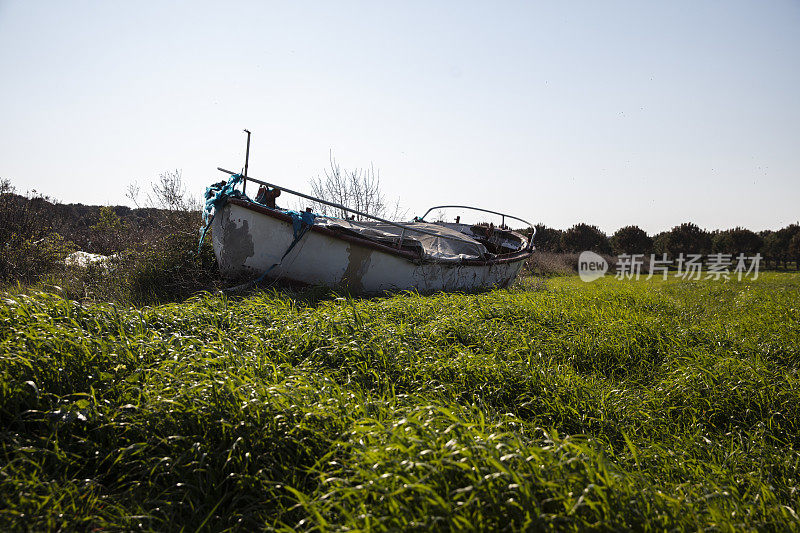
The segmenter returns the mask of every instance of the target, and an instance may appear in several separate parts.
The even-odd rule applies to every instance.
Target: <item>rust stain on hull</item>
[[[237,226],[236,222],[230,219],[230,212],[226,211],[228,215],[222,222],[224,248],[219,259],[221,270],[228,275],[238,276],[244,267],[246,260],[254,255],[254,243],[249,228],[249,222],[245,219],[241,220],[241,225]]]
[[[373,250],[355,245],[351,243],[348,247],[348,264],[339,284],[351,292],[363,292],[364,290],[362,279],[363,275],[367,272],[371,261]]]

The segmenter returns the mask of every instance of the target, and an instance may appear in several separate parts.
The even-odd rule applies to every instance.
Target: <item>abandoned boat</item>
[[[507,286],[514,281],[525,261],[533,252],[532,237],[536,229],[524,220],[497,212],[466,206],[436,206],[412,222],[393,222],[220,168],[230,179],[211,186],[206,190],[205,231],[211,228],[213,247],[222,276],[228,279],[259,278],[285,279],[305,284],[327,286],[365,294],[396,290],[441,291],[464,291]],[[430,212],[444,208],[464,208],[502,216],[501,226],[424,221]],[[274,199],[281,191],[357,216],[359,220],[288,210],[276,207]],[[505,219],[513,219],[531,226],[531,239],[506,228]],[[249,180],[262,186],[255,201],[243,194]],[[242,182],[242,192],[235,188]]]

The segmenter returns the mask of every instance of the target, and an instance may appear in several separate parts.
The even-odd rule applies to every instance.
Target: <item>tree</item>
[[[656,239],[656,253],[666,253],[672,256],[677,256],[680,254],[708,254],[711,249],[711,237],[709,233],[692,223],[685,223],[674,227],[668,232],[658,235]]]
[[[316,177],[310,180],[312,195],[324,200],[344,206],[376,217],[397,219],[404,215],[399,208],[399,200],[391,212],[381,188],[379,172],[371,165],[366,169],[357,168],[352,170],[342,169],[331,154],[330,161],[330,168],[326,170],[324,178]],[[345,210],[332,207],[321,203],[313,202],[314,211],[323,215],[330,215],[342,218],[348,218],[352,215]],[[355,220],[362,220],[366,218],[360,215],[355,215]]]
[[[764,256],[766,261],[772,261],[776,269],[781,262],[785,268],[788,260],[794,258],[796,262],[800,257],[792,243],[797,235],[800,235],[800,225],[796,224],[792,224],[777,231],[773,231],[769,230],[761,232],[760,237],[763,243],[760,251]]]
[[[138,232],[137,237],[155,247],[154,242],[172,238],[179,234],[181,238],[196,237],[196,228],[200,223],[201,202],[197,197],[188,193],[180,170],[164,172],[160,174],[158,180],[151,182],[142,206],[139,202],[141,187],[135,182],[129,185],[125,195],[132,201],[137,208],[144,208],[152,210],[149,217],[153,224],[152,231]],[[170,230],[165,233],[164,229]]]
[[[599,253],[611,253],[611,248],[608,238],[600,229],[595,226],[582,223],[574,226],[569,229],[562,234],[561,242],[563,251],[576,253],[589,250]]]
[[[173,211],[199,211],[202,206],[196,197],[188,194],[182,179],[182,171],[177,169],[173,171],[168,171],[160,174],[158,180],[150,184],[150,190],[147,194],[142,206],[139,202],[139,196],[142,188],[135,182],[127,186],[126,196],[138,207],[143,207]]]
[[[653,239],[648,236],[644,231],[637,226],[628,226],[618,229],[610,239],[610,243],[614,253],[618,255],[625,254],[651,254],[653,247]]]
[[[796,269],[800,269],[800,231],[792,237],[788,247],[788,251],[789,257],[794,258],[795,262]]]
[[[762,252],[765,258],[765,264],[768,265],[771,260],[773,263],[776,269],[781,256],[780,246],[776,232],[771,230],[761,231],[760,236],[763,242],[762,248]]]
[[[722,231],[715,233],[712,237],[712,252],[717,253],[723,253],[735,255],[741,253],[751,256],[761,251],[764,242],[761,236],[752,231],[737,226],[736,228]]]
[[[561,251],[561,243],[562,231],[557,229],[548,227],[543,224],[538,224],[535,226],[536,232],[534,238],[534,244],[537,250],[549,252],[557,252]],[[528,235],[530,232],[528,229]]]
[[[792,253],[791,244],[796,235],[800,234],[800,225],[796,224],[791,224],[776,231],[775,234],[777,241],[777,246],[778,258],[784,263],[784,267],[787,266],[786,262],[794,258],[796,262],[799,258],[797,254]]]
[[[663,254],[667,253],[668,244],[669,238],[669,231],[657,233],[653,238],[653,251],[657,254]]]

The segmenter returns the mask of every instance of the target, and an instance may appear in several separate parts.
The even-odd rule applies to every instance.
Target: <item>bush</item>
[[[168,235],[133,254],[128,255],[130,298],[135,303],[150,303],[182,300],[197,292],[212,288],[219,279],[217,264],[209,239],[206,240],[198,253],[197,246],[197,229],[200,217],[198,213],[197,224],[189,224],[185,229],[194,231],[181,231]]]
[[[62,236],[56,233],[48,233],[42,237],[35,239],[31,237],[13,234],[10,240],[3,245],[3,249],[0,253],[0,263],[4,281],[35,282],[55,273],[64,271],[64,261],[67,255],[75,251],[74,245],[70,242],[64,240]]]
[[[187,198],[178,172],[162,175],[147,198],[148,206],[133,213],[128,210],[124,219],[117,215],[121,208],[82,206],[75,216],[59,217],[66,206],[55,204],[39,194],[27,197],[16,195],[13,186],[5,179],[0,184],[0,281],[35,286],[43,284],[59,286],[67,297],[80,300],[108,301],[123,304],[152,304],[185,299],[198,291],[215,288],[219,275],[209,238],[197,254],[198,229],[202,222],[199,209],[187,210],[199,206],[198,202]],[[78,248],[65,237],[77,228],[86,251],[110,256],[107,260],[84,267],[66,267],[64,258]]]
[[[125,229],[123,245],[117,254],[102,265],[94,265],[76,274],[81,280],[73,290],[79,292],[73,297],[139,305],[148,305],[182,300],[198,292],[215,288],[219,278],[218,271],[210,239],[206,239],[198,254],[198,229],[202,222],[199,212],[154,209],[150,212],[151,222],[145,227],[131,227]]]
[[[121,252],[125,248],[127,237],[130,231],[129,224],[126,223],[119,217],[111,206],[102,206],[100,209],[100,218],[98,222],[90,228],[92,238],[91,245],[92,249],[97,253],[104,255],[109,255]]]
[[[200,291],[215,288],[220,278],[209,237],[198,252],[197,243],[202,220],[199,202],[187,193],[180,170],[160,174],[159,180],[151,184],[141,211],[146,212],[146,221],[133,225],[120,220],[111,207],[102,209],[99,222],[92,228],[96,240],[109,252],[121,252],[104,267],[87,270],[84,282],[85,297],[97,300],[105,300],[143,305],[182,300]],[[135,184],[128,187],[128,197],[138,206],[139,187]]]
[[[18,195],[9,180],[0,180],[0,281],[5,282],[15,281],[30,283],[64,269],[64,260],[67,255],[75,250],[75,246],[60,235],[52,231],[54,220],[46,210],[48,199],[34,192],[28,197]]]

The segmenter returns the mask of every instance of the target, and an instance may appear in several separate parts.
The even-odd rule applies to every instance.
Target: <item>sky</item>
[[[215,168],[242,169],[247,127],[252,133],[249,175],[307,193],[310,178],[323,175],[332,154],[343,168],[378,168],[384,193],[414,216],[437,204],[467,204],[505,212],[562,230],[583,221],[610,233],[632,223],[653,234],[689,220],[709,230],[743,226],[754,230],[777,229],[800,219],[800,8],[799,1],[551,2],[366,2],[0,1],[0,174],[20,191],[35,190],[66,203],[130,204],[124,193],[133,181],[145,187],[162,173],[179,169],[189,190],[200,198],[205,186],[225,177]]]

